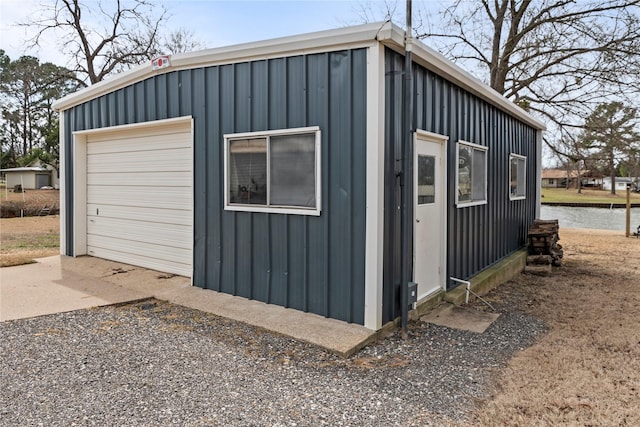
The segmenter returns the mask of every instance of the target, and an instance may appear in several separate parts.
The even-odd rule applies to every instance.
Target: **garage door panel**
[[[190,188],[184,187],[171,187],[163,188],[155,187],[133,186],[120,187],[114,186],[91,186],[88,191],[87,200],[88,204],[137,207],[166,208],[176,210],[192,211],[192,207],[193,201]]]
[[[177,262],[165,259],[153,258],[146,255],[141,255],[117,251],[111,249],[95,247],[89,255],[138,266],[164,272],[190,277],[192,274],[191,267],[191,263]]]
[[[87,170],[93,173],[102,173],[109,172],[113,173],[128,172],[155,172],[162,171],[166,172],[181,171],[190,171],[192,168],[191,162],[192,156],[190,150],[181,148],[182,149],[169,150],[171,149],[154,151],[153,156],[147,155],[130,155],[128,156],[118,153],[87,155]]]
[[[170,173],[164,171],[160,172],[122,172],[114,173],[110,172],[102,173],[91,173],[87,175],[87,185],[118,186],[140,185],[162,187],[188,187],[190,190],[192,183],[192,175],[190,171],[178,171]]]
[[[192,226],[193,219],[190,211],[159,208],[129,207],[125,206],[109,205],[87,204],[87,213],[88,217],[95,217],[97,212],[99,212],[99,216],[104,218],[125,219],[131,219],[133,218],[144,219],[145,221],[169,225],[188,226]]]
[[[180,248],[189,249],[192,247],[191,238],[191,227],[188,225],[179,226],[174,224],[169,228],[166,224],[129,219],[105,218],[101,216],[91,216],[88,218],[87,229],[88,235],[105,236],[118,239],[125,241],[137,241],[144,242],[156,245],[161,245],[171,250],[175,248]]]
[[[191,263],[191,251],[186,249],[174,248],[172,250],[153,244],[142,242],[117,239],[105,236],[91,235],[87,235],[88,245],[88,251],[89,255],[101,257],[105,250],[123,253],[142,258],[146,257],[158,260],[166,260],[175,263],[185,264],[186,265]]]
[[[113,136],[106,136],[102,138],[91,138],[91,144],[87,148],[87,154],[112,153],[133,153],[137,151],[148,151],[148,147],[152,144],[156,150],[181,148],[190,148],[190,133],[186,132],[176,132],[178,133],[155,135],[139,135],[128,138],[118,135],[118,139],[114,140]]]

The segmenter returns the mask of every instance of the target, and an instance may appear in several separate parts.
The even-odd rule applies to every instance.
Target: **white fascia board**
[[[54,110],[62,111],[116,90],[133,84],[150,77],[175,71],[217,65],[243,62],[289,56],[364,47],[368,46],[382,34],[385,39],[390,37],[394,39],[392,24],[387,21],[369,24],[260,41],[173,55],[170,59],[171,66],[154,71],[150,62],[136,67],[57,100],[53,105]]]
[[[412,46],[413,61],[443,77],[464,89],[516,117],[538,130],[546,130],[546,125],[481,81],[420,41],[413,39]],[[393,24],[391,29],[384,28],[384,31],[380,31],[377,40],[400,53],[404,54],[404,31]]]

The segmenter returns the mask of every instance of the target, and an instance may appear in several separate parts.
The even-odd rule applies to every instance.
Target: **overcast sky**
[[[194,36],[209,48],[335,28],[362,23],[362,6],[367,5],[374,11],[384,10],[384,0],[327,0],[323,1],[311,0],[278,1],[270,0],[255,1],[241,0],[228,1],[220,0],[153,0],[163,4],[171,16],[166,23],[166,28],[172,30],[183,28],[191,30]],[[25,54],[36,56],[43,62],[53,62],[59,65],[66,65],[66,58],[62,57],[53,32],[44,41],[40,49],[25,49],[25,41],[33,35],[29,28],[20,27],[15,24],[38,18],[42,12],[41,4],[53,4],[56,0],[0,0],[0,46],[13,59]],[[426,0],[427,7],[436,7],[446,0]],[[398,9],[404,10],[404,0],[397,0]],[[422,2],[414,1],[416,7],[425,7]],[[382,12],[377,19],[384,17]],[[84,0],[88,3],[96,0]]]

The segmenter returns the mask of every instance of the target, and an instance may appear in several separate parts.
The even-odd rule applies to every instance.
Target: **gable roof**
[[[6,173],[9,172],[9,173],[16,172],[51,172],[51,170],[45,167],[16,167],[18,168],[14,168],[0,169],[0,172]]]
[[[578,175],[576,171],[572,170],[568,171],[564,169],[542,169],[542,179],[557,179],[576,178]],[[589,171],[583,171],[582,176],[583,176]]]
[[[371,46],[377,42],[404,54],[405,31],[391,22],[387,21],[261,41],[174,55],[170,57],[170,67],[154,70],[150,62],[131,69],[57,100],[53,105],[54,109],[63,111],[95,98],[154,76],[174,71],[226,64],[268,59],[272,58]],[[413,60],[417,63],[447,79],[540,131],[546,129],[544,124],[479,80],[418,40],[412,40]]]

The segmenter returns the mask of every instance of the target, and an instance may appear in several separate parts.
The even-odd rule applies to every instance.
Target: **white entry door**
[[[417,131],[414,140],[414,280],[418,285],[418,301],[439,291],[445,289],[446,259],[446,165],[445,158],[447,137],[422,131]]]

